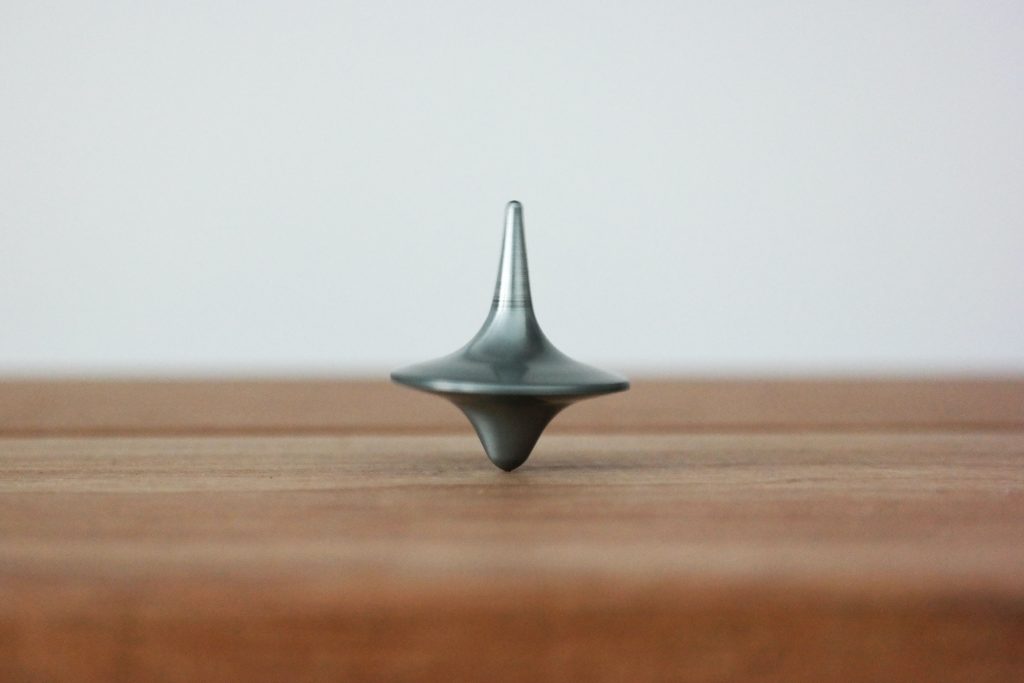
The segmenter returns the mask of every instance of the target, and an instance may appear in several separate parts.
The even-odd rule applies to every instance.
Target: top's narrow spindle
[[[504,235],[498,276],[493,301],[496,307],[531,307],[532,303],[530,288],[523,220],[523,210],[519,201],[510,201],[506,208]]]

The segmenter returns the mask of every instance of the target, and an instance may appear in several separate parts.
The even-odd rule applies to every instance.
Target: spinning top
[[[530,290],[521,204],[513,200],[507,205],[502,250],[497,281],[490,312],[478,333],[461,349],[448,356],[396,370],[390,376],[395,382],[442,396],[460,408],[473,425],[490,460],[501,469],[511,471],[525,462],[545,427],[558,412],[577,400],[629,389],[627,378],[574,361],[561,352],[546,338],[535,317]]]

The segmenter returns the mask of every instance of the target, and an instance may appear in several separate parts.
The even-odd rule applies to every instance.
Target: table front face
[[[822,675],[939,680],[1013,679],[1024,669],[1024,382],[822,382],[638,383],[633,392],[567,410],[522,469],[509,475],[490,466],[468,427],[450,406],[382,384],[362,383],[14,383],[0,388],[0,678],[119,679],[439,678],[637,680],[766,678],[821,681]]]

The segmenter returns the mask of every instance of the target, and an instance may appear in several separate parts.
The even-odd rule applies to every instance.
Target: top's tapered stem
[[[517,201],[510,201],[507,206],[501,258],[493,302],[495,307],[524,307],[528,308],[532,306],[523,223],[523,213],[521,204]]]

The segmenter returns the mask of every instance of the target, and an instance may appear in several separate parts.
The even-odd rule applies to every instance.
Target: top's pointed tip
[[[515,200],[511,200],[506,207],[506,221],[511,223],[516,222],[522,223],[522,204]]]

